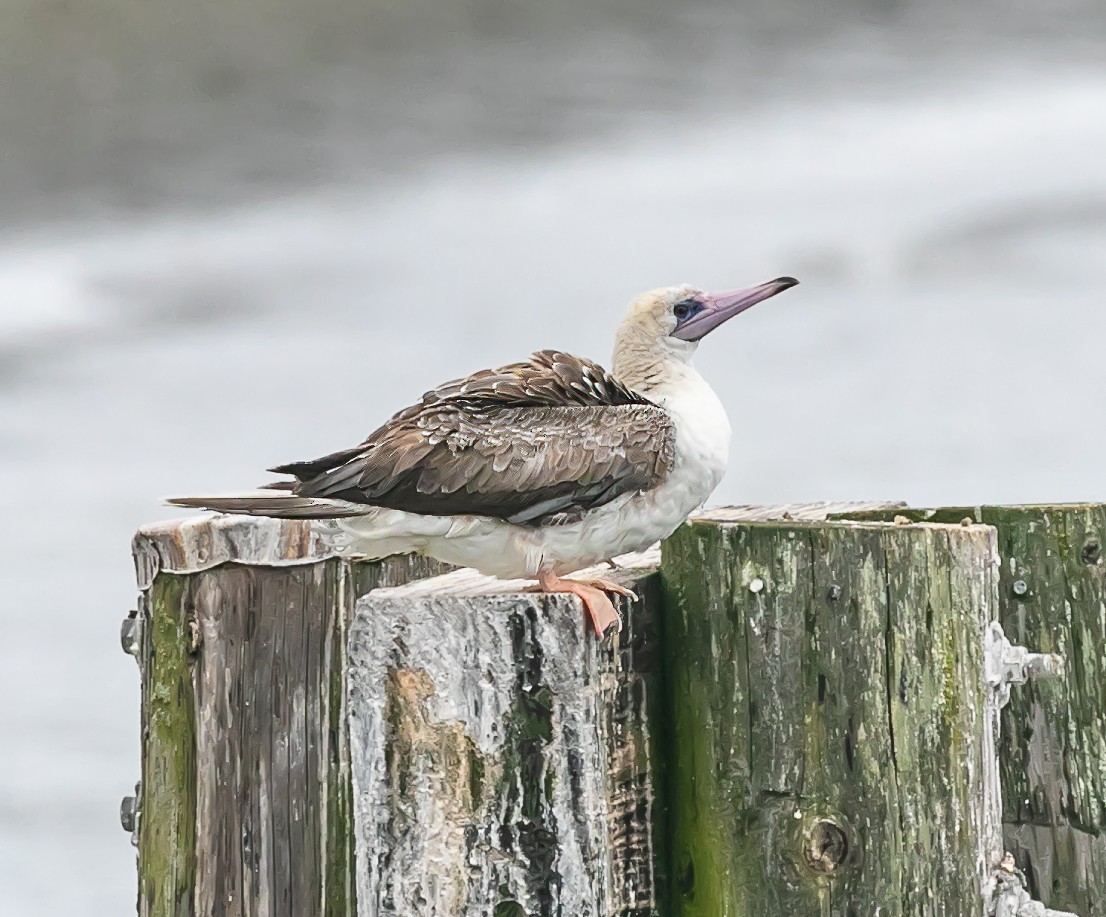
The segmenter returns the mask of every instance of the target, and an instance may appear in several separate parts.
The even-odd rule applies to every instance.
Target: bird
[[[691,363],[702,338],[737,314],[799,283],[790,276],[744,289],[711,294],[687,284],[647,291],[633,300],[617,329],[610,371],[591,360],[556,350],[539,350],[526,359],[441,384],[393,416],[358,445],[314,459],[276,466],[269,470],[287,478],[244,494],[171,498],[170,505],[232,514],[335,521],[353,553],[370,558],[413,552],[502,579],[536,579],[538,592],[578,595],[593,633],[602,640],[610,626],[621,626],[610,594],[634,595],[610,579],[573,580],[565,575],[643,549],[668,536],[709,498],[728,466],[731,428],[720,399]]]

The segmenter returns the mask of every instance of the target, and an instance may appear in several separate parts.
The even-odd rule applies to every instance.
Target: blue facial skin
[[[677,320],[676,331],[700,313],[705,307],[704,303],[693,297],[681,301],[673,306],[673,314]]]

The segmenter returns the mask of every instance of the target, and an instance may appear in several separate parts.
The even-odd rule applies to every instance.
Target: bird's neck
[[[620,330],[613,354],[612,369],[614,376],[627,387],[654,400],[686,382],[698,382],[701,378],[691,364],[690,359],[696,348],[694,343],[680,341],[673,339],[660,342],[649,338]]]

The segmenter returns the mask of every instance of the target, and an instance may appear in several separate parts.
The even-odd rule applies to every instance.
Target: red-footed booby
[[[731,430],[721,401],[690,363],[700,340],[724,321],[799,282],[785,276],[745,290],[710,295],[686,284],[647,292],[633,301],[617,332],[611,373],[589,360],[553,350],[537,351],[529,360],[479,372],[439,386],[381,426],[360,445],[316,459],[271,468],[294,479],[251,494],[171,499],[172,505],[270,517],[336,520],[356,553],[372,557],[414,552],[501,578],[536,578],[541,590],[580,596],[595,634],[600,637],[619,620],[608,593],[628,593],[623,586],[604,580],[562,579],[562,575],[648,546],[672,533],[714,491],[727,467]]]

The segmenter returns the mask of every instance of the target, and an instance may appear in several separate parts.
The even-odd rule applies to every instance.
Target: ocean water
[[[569,4],[554,10],[477,2],[458,9],[284,3],[265,12],[244,1],[200,13],[153,6],[139,18],[120,3],[71,10],[5,1],[10,28],[0,47],[0,355],[0,464],[6,525],[0,527],[0,907],[5,916],[128,914],[135,899],[134,857],[116,810],[138,776],[138,676],[118,647],[118,625],[135,599],[128,539],[140,523],[169,516],[160,496],[256,485],[268,465],[348,446],[435,382],[552,345],[605,361],[623,305],[639,290],[680,282],[725,289],[793,273],[803,284],[729,324],[704,342],[697,362],[728,405],[736,434],[730,470],[714,502],[864,498],[953,503],[1106,500],[1106,356],[1106,17],[1088,4],[1038,10],[945,4],[843,4],[832,10],[797,4]]]

